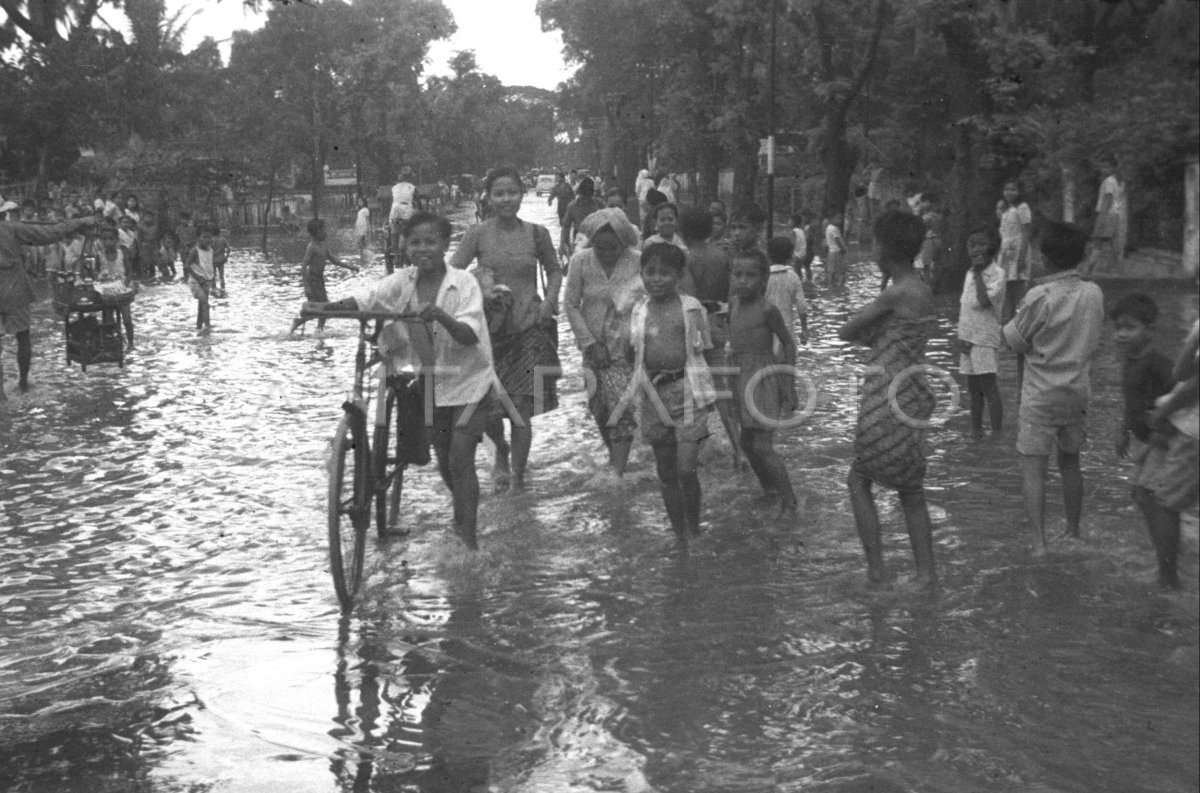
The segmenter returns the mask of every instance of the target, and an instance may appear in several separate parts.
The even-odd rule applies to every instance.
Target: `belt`
[[[665,385],[678,381],[684,378],[686,374],[686,369],[678,370],[667,370],[655,372],[648,372],[652,385],[656,386]]]

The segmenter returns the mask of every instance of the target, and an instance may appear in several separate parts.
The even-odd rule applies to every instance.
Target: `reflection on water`
[[[405,508],[419,529],[410,540],[371,548],[363,603],[341,618],[326,574],[323,458],[352,369],[354,327],[330,325],[325,334],[288,338],[285,329],[301,297],[297,269],[304,241],[293,238],[264,255],[239,249],[229,267],[230,297],[213,305],[214,334],[193,336],[193,302],[181,285],[149,287],[134,305],[141,340],[125,368],[67,368],[56,319],[44,306],[35,324],[35,391],[0,409],[0,785],[20,791],[566,791],[1063,791],[1194,791],[1197,787],[1197,620],[1194,543],[1186,565],[1194,580],[1186,594],[1165,596],[1152,587],[1154,561],[1120,467],[1103,443],[1119,414],[1118,363],[1107,345],[1098,360],[1086,469],[1086,542],[1034,563],[1021,551],[1021,507],[1011,428],[999,441],[966,442],[962,415],[931,434],[930,499],[943,584],[937,597],[869,593],[844,489],[860,352],[836,340],[836,327],[874,291],[874,276],[862,267],[844,296],[816,292],[811,302],[814,341],[799,354],[817,387],[816,413],[778,442],[803,502],[799,525],[786,525],[764,505],[750,476],[731,472],[719,436],[704,454],[705,536],[684,553],[670,542],[648,452],[639,448],[622,486],[603,473],[602,449],[583,404],[578,352],[565,344],[562,408],[537,419],[530,495],[484,498],[480,555],[468,559],[449,537],[446,494],[431,469],[406,476]],[[1166,285],[1143,285],[1160,300],[1167,348],[1195,316],[1195,296]],[[908,545],[895,499],[880,499],[888,552],[898,570],[908,569]],[[952,300],[929,358],[951,369]],[[329,270],[331,295],[345,294],[373,276]],[[1015,415],[1011,357],[1001,373],[1010,417]],[[554,225],[550,208],[534,205],[528,217]],[[1051,487],[1051,518],[1062,517]]]

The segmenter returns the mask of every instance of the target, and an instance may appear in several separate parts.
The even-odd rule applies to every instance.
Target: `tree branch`
[[[56,36],[47,34],[48,30],[53,31],[53,26],[35,26],[30,18],[22,14],[17,6],[17,0],[0,0],[0,9],[3,9],[17,27],[35,41],[44,44],[50,43]]]
[[[883,29],[886,25],[886,17],[888,8],[887,0],[876,0],[874,27],[871,39],[865,56],[852,80],[850,89],[841,100],[844,109],[848,110],[849,106],[861,92],[874,66],[879,52]]]

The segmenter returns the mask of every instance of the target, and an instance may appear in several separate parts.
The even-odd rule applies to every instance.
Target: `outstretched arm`
[[[781,344],[784,358],[783,363],[794,367],[796,356],[796,346],[792,331],[785,323],[781,313],[776,306],[768,304],[764,312],[768,327]]]

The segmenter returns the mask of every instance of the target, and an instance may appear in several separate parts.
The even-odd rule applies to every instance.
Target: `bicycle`
[[[404,471],[408,464],[428,464],[430,451],[423,438],[407,438],[399,426],[404,423],[418,435],[423,427],[424,397],[419,379],[412,372],[393,372],[381,358],[375,344],[384,323],[397,321],[425,324],[416,314],[329,310],[304,307],[300,313],[302,319],[352,319],[360,322],[353,389],[342,407],[343,413],[332,440],[327,501],[330,569],[335,591],[344,611],[350,609],[361,585],[368,527],[373,513],[379,539],[409,534],[398,526]],[[372,394],[365,386],[368,370],[382,365],[372,404]],[[368,438],[368,416],[371,421],[371,434]]]

